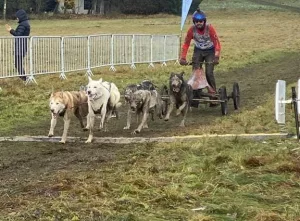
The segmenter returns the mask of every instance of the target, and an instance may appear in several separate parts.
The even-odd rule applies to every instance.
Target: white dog
[[[91,143],[93,138],[93,134],[95,118],[95,114],[100,114],[100,119],[101,117],[99,129],[106,129],[106,124],[110,117],[113,111],[117,112],[117,108],[122,104],[119,101],[120,97],[120,93],[118,89],[114,83],[107,82],[103,82],[102,79],[98,80],[92,80],[89,76],[89,81],[87,87],[88,102],[88,106],[89,128],[88,127],[85,129],[89,129],[89,136],[86,143]]]
[[[121,96],[119,90],[115,84],[111,82],[104,81],[103,83],[102,81],[102,85],[107,88],[110,92],[110,96],[108,104],[108,109],[107,116],[108,114],[107,118],[110,119],[112,115],[112,113],[115,113],[117,118],[119,117],[118,114],[118,109],[121,105],[120,98]],[[101,78],[100,80],[102,80]]]

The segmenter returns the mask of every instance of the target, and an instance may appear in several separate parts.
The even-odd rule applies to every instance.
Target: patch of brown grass
[[[252,156],[248,158],[243,160],[244,165],[247,167],[255,167],[264,166],[266,163],[266,158],[261,156]]]

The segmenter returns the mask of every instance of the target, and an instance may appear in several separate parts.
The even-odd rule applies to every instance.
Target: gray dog
[[[142,118],[140,123],[138,126],[138,128],[133,131],[132,134],[135,134],[140,132],[142,128],[148,128],[147,120],[150,113],[152,116],[152,121],[153,119],[153,115],[156,113],[159,118],[163,118],[162,113],[162,100],[159,93],[155,90],[150,91],[148,90],[137,90],[137,91],[133,93],[132,98],[130,101],[130,106],[131,110],[137,114],[138,118],[140,114]]]
[[[185,121],[188,110],[193,97],[193,92],[191,86],[185,82],[184,77],[183,79],[184,72],[179,73],[181,74],[175,73],[171,73],[169,80],[170,92],[170,104],[166,115],[164,119],[165,121],[169,121],[170,115],[174,107],[175,104],[177,109],[176,113],[176,117],[177,116],[181,113],[183,116],[180,126],[184,127],[185,125]]]
[[[125,100],[128,105],[127,116],[127,123],[125,127],[122,129],[130,129],[131,121],[131,115],[133,111],[132,110],[130,106],[131,101],[132,103],[133,95],[136,91],[141,90],[155,91],[156,89],[155,85],[150,81],[149,80],[145,80],[138,84],[132,84],[128,85],[125,89],[124,96]],[[154,120],[154,117],[152,113],[152,120]],[[145,126],[147,126],[146,124]]]

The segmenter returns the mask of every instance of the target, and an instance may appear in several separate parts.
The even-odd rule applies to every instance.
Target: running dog
[[[122,104],[119,101],[120,97],[120,93],[117,87],[114,83],[107,82],[103,82],[102,79],[98,80],[92,80],[89,76],[89,81],[87,87],[88,103],[89,127],[85,128],[89,130],[89,136],[86,143],[91,143],[93,139],[93,136],[95,117],[96,114],[100,114],[100,119],[101,117],[99,129],[103,129],[106,130],[106,124],[110,117],[113,111],[117,112],[117,108]]]
[[[69,91],[71,92],[65,91],[66,92],[53,92],[51,93],[49,105],[52,116],[51,120],[51,124],[49,132],[48,137],[52,137],[54,134],[54,129],[56,125],[58,116],[63,116],[64,121],[64,125],[63,134],[60,143],[65,143],[66,141],[68,131],[70,123],[72,112],[73,112],[75,116],[79,119],[81,127],[84,128],[83,119],[85,117],[88,115],[88,99],[85,91]],[[89,122],[87,118],[87,127],[89,127]]]
[[[150,81],[149,80],[145,80],[138,84],[131,84],[126,87],[124,93],[125,102],[128,104],[127,117],[127,123],[125,127],[122,129],[130,129],[131,122],[131,118],[132,112],[133,112],[131,108],[130,103],[133,97],[133,93],[137,91],[138,90],[147,90],[151,91],[156,90],[156,88],[154,84]],[[147,126],[147,121],[145,124],[146,128]],[[154,121],[154,118],[152,114],[152,118]]]
[[[120,94],[119,90],[115,84],[111,82],[103,81],[102,80],[102,85],[109,90],[110,94],[110,96],[108,104],[108,108],[107,119],[110,119],[112,116],[112,114],[115,114],[117,119],[119,118],[118,112],[118,108],[122,105],[120,101],[121,94]]]
[[[169,80],[170,94],[170,104],[166,115],[164,119],[165,121],[169,121],[170,115],[174,107],[175,104],[177,109],[176,113],[176,117],[177,116],[181,113],[183,116],[183,118],[180,124],[181,128],[185,126],[185,121],[188,110],[193,97],[193,93],[192,88],[189,84],[186,83],[183,77],[184,73],[184,72],[179,73],[181,74],[175,73],[171,73],[170,76]]]
[[[137,116],[142,115],[141,123],[139,124],[138,128],[133,131],[132,134],[140,133],[141,129],[144,128],[148,128],[147,119],[148,119],[149,113],[153,116],[155,111],[156,112],[159,118],[163,118],[162,115],[162,100],[159,94],[156,90],[148,91],[150,90],[137,90],[132,94],[132,98],[130,100],[130,106],[131,110],[135,112]]]

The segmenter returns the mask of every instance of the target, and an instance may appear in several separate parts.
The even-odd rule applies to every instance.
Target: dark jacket
[[[16,29],[16,30],[11,29],[10,33],[14,36],[16,37],[25,36],[29,36],[30,34],[30,26],[26,12],[22,9],[21,9],[16,12],[16,16],[19,20],[18,22],[19,24]],[[25,56],[25,55],[27,51],[27,38],[16,38],[15,41],[15,51],[16,55],[20,55]]]

